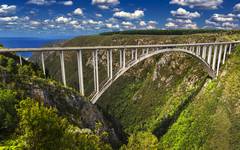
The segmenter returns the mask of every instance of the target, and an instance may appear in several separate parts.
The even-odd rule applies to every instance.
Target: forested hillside
[[[100,99],[97,104],[104,113],[107,118],[113,122],[115,126],[122,127],[124,132],[130,136],[129,142],[129,146],[137,146],[139,138],[147,143],[151,140],[156,141],[152,143],[155,147],[159,140],[158,148],[163,149],[171,148],[184,149],[189,144],[193,148],[198,148],[209,145],[209,142],[219,142],[213,132],[214,126],[210,129],[206,128],[209,124],[203,123],[210,123],[204,113],[194,108],[191,108],[205,87],[212,86],[212,82],[222,82],[220,81],[212,81],[208,84],[210,79],[199,62],[195,59],[187,55],[180,53],[167,53],[149,59],[130,70],[115,83],[110,88]],[[222,33],[184,35],[180,36],[174,35],[169,36],[161,35],[129,35],[91,36],[79,37],[63,43],[60,46],[88,46],[111,45],[155,44],[184,43],[193,43],[240,40],[240,34],[228,32]],[[77,69],[74,64],[76,63],[76,53],[70,52],[65,54],[66,58],[68,85],[77,88]],[[197,122],[189,134],[187,130],[192,124],[187,124],[186,131],[181,131],[181,126],[177,125],[179,121],[187,110],[191,111],[192,115],[200,115],[200,119],[203,119],[201,124]],[[85,85],[88,95],[92,89],[93,82],[91,61],[90,57],[91,53],[86,53],[84,56],[84,74],[89,74],[85,77]],[[52,53],[47,58],[47,66],[49,66],[49,73],[56,79],[60,81],[60,67],[57,59],[53,59],[52,55],[58,58],[58,53]],[[103,67],[105,63],[103,54],[100,54],[102,60],[100,60],[100,78],[103,79],[106,75],[106,68]],[[213,106],[206,104],[206,109],[215,112]],[[210,141],[210,133],[213,137]],[[187,120],[192,118],[185,117]],[[198,106],[200,110],[203,107]],[[227,130],[220,128],[225,132]],[[175,132],[179,133],[177,137]],[[115,63],[115,67],[119,66]],[[156,137],[158,141],[154,140]],[[214,100],[210,102],[214,103]],[[234,130],[238,130],[236,127]],[[192,141],[192,137],[195,141]],[[170,142],[175,140],[175,142]],[[191,141],[192,143],[187,143]]]
[[[2,55],[0,61],[0,89],[0,116],[5,119],[1,120],[0,139],[2,148],[49,149],[119,149],[123,150],[168,149],[239,149],[240,127],[239,105],[240,94],[238,90],[240,86],[240,61],[240,47],[237,47],[225,65],[221,69],[221,77],[217,79],[211,79],[197,60],[189,55],[181,53],[166,53],[151,58],[139,64],[126,73],[110,87],[94,106],[87,101],[88,97],[81,97],[74,88],[78,88],[76,52],[65,52],[65,62],[68,88],[64,88],[59,81],[61,81],[59,59],[59,54],[54,52],[46,53],[46,66],[48,70],[48,79],[44,79],[40,67],[26,61],[24,65],[20,67],[18,58],[14,54]],[[154,44],[185,43],[192,43],[239,40],[240,34],[228,32],[228,33],[197,34],[191,35],[172,36],[158,35],[111,35],[83,36],[55,45],[60,46],[88,46],[111,45]],[[93,70],[91,62],[91,52],[85,52],[83,56],[85,88],[88,96],[93,88]],[[107,75],[105,66],[106,60],[103,53],[100,54],[99,68],[101,81]],[[35,53],[31,61],[39,62],[39,54]],[[118,56],[114,56],[114,68],[118,67]]]
[[[24,61],[22,67],[19,63],[19,59],[16,55],[9,53],[0,54],[0,136],[0,149],[64,149],[112,149],[110,144],[119,145],[118,140],[113,129],[109,126],[111,125],[97,108],[91,104],[82,97],[74,90],[69,88],[65,88],[60,84],[55,81],[43,79],[43,75],[39,67],[29,62]]]

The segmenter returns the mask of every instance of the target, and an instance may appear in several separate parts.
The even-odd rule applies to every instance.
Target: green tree
[[[6,67],[8,72],[14,73],[16,69],[15,60],[13,58],[9,58],[7,61],[7,67]]]
[[[157,150],[158,144],[158,140],[152,133],[146,132],[139,132],[135,134],[133,134],[131,135],[128,140],[128,144],[127,145],[123,145],[121,148],[121,150]]]
[[[10,90],[0,90],[0,124],[0,135],[1,135],[7,131],[11,131],[16,127],[17,121],[16,115],[17,113],[15,109],[15,105],[17,104],[16,95],[16,93]]]
[[[89,130],[84,130],[79,128],[72,125],[64,118],[58,116],[55,108],[50,107],[46,107],[41,103],[35,102],[31,99],[27,99],[20,102],[19,108],[17,109],[18,115],[20,119],[19,127],[19,131],[21,136],[17,140],[18,147],[28,149],[41,149],[45,150],[54,149],[63,150],[67,149],[80,150],[84,149],[85,150],[98,150],[102,149],[107,150],[112,148],[108,145],[101,141],[100,137],[94,134]]]

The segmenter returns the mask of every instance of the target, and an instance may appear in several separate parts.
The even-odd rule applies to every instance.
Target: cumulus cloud
[[[112,6],[114,6],[120,4],[120,1],[118,0],[92,0],[92,5],[96,5],[101,9],[106,10],[110,8]]]
[[[166,28],[169,29],[196,29],[198,28],[197,24],[193,22],[189,19],[174,19],[170,18],[169,20],[168,18],[168,21],[165,25]]]
[[[235,11],[240,11],[240,3],[239,3],[235,5],[234,8]]]
[[[115,12],[113,16],[118,18],[133,19],[138,19],[144,16],[144,11],[142,10],[136,10],[132,13],[123,11],[117,12]]]
[[[100,18],[104,16],[101,14],[97,14],[99,13],[95,14],[97,18],[98,17]]]
[[[29,4],[42,5],[50,5],[54,3],[56,3],[56,1],[54,0],[30,0],[26,3]]]
[[[19,18],[17,16],[13,16],[11,17],[0,17],[0,22],[10,22],[15,21]]]
[[[207,9],[218,9],[219,7],[223,2],[223,0],[171,0],[170,3],[171,4],[177,4],[183,6],[189,6],[191,8],[197,7]]]
[[[67,18],[63,16],[59,17],[58,17],[54,20],[58,23],[65,23],[65,24],[70,22],[71,20],[71,18]]]
[[[92,4],[95,5],[95,4],[106,5],[116,5],[120,3],[119,0],[92,0]]]
[[[67,0],[69,1],[65,1],[61,2],[63,5],[68,6],[72,6],[73,5],[73,1],[71,0]]]
[[[16,6],[14,5],[10,5],[2,4],[4,5],[0,5],[0,15],[6,15],[15,13],[16,9]]]
[[[228,14],[213,14],[210,18],[205,21],[206,26],[204,27],[206,28],[210,28],[227,29],[234,29],[238,28],[238,24],[237,21],[238,23],[237,15],[230,13]]]
[[[83,12],[81,8],[76,8],[78,9],[75,9],[73,13],[76,15],[78,15],[83,16]]]
[[[199,18],[201,15],[197,12],[190,12],[182,8],[180,8],[175,11],[171,11],[171,13],[174,17],[181,18],[190,19]]]

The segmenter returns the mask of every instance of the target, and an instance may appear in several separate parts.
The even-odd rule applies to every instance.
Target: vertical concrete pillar
[[[45,67],[44,54],[45,53],[41,52],[41,60],[43,73],[46,78],[46,71]]]
[[[134,50],[132,48],[131,53],[131,60],[134,60]]]
[[[124,67],[123,66],[123,52],[124,51],[120,50],[120,60],[119,58],[120,62],[120,68]]]
[[[211,65],[212,53],[212,49],[214,48],[210,45],[208,49],[208,61],[207,61],[209,65]]]
[[[200,52],[201,48],[200,46],[197,46],[197,55],[200,56]]]
[[[21,66],[23,65],[22,61],[22,57],[20,53],[19,56],[19,62]]]
[[[113,77],[113,60],[112,53],[112,49],[110,49],[109,52],[109,67],[110,65],[109,70],[110,71],[109,74],[110,74],[109,79],[112,79]]]
[[[229,54],[231,54],[232,48],[232,44],[230,44],[229,47]]]
[[[93,50],[93,60],[94,74],[94,89],[97,94],[99,91],[99,81],[98,66],[98,50]]]
[[[223,60],[222,64],[225,64],[227,52],[228,45],[226,44],[224,48]]]
[[[84,96],[85,92],[84,94],[84,87],[83,72],[82,57],[82,50],[78,50],[80,51],[77,51],[77,56],[78,70],[79,85],[79,90],[81,95]]]
[[[222,57],[223,44],[222,46],[221,44],[218,57],[217,71],[217,77],[219,75],[219,71]]]
[[[215,72],[216,68],[216,63],[217,57],[218,45],[215,45],[214,52],[213,61],[212,68]]]
[[[126,50],[124,48],[122,51],[122,55],[123,59],[122,57],[123,65],[122,63],[123,66],[121,67],[125,68],[126,66]]]
[[[109,79],[110,75],[110,50],[108,50],[106,51],[107,55],[107,76]]]
[[[62,51],[60,51],[60,57],[61,71],[62,77],[62,81],[65,87],[67,86],[66,81],[65,67],[64,58],[64,52]]]
[[[146,54],[149,54],[149,48],[146,49]]]
[[[135,52],[135,62],[138,58],[138,49],[136,47]]]
[[[203,46],[202,53],[202,57],[205,61],[206,57],[206,51],[207,47],[205,46]]]

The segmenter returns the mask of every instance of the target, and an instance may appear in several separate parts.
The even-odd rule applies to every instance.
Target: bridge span
[[[83,53],[87,51],[92,51],[92,58],[94,85],[94,90],[89,98],[94,105],[101,96],[114,82],[126,72],[133,67],[139,63],[149,58],[162,53],[171,52],[182,52],[190,55],[198,60],[204,67],[210,77],[214,78],[218,76],[221,65],[225,64],[226,60],[231,53],[234,47],[235,46],[240,43],[240,41],[235,41],[233,42],[225,42],[205,43],[183,44],[176,44],[154,45],[135,45],[113,46],[107,46],[85,47],[60,47],[38,48],[24,48],[4,49],[0,49],[0,53],[13,52],[40,52],[42,68],[44,75],[46,75],[45,59],[44,54],[45,53],[53,51],[58,52],[60,60],[62,81],[65,87],[66,85],[67,87],[65,67],[64,53],[68,51],[76,51],[77,63],[78,69],[79,91],[82,96],[86,95],[85,94],[84,86],[83,61]],[[107,70],[107,79],[103,83],[99,84],[99,52],[103,52],[106,56],[107,60],[106,66]],[[116,72],[113,72],[113,53],[119,53],[119,67]],[[20,60],[20,64],[22,64],[22,58],[19,54]],[[130,54],[130,58],[127,57],[126,54]]]

